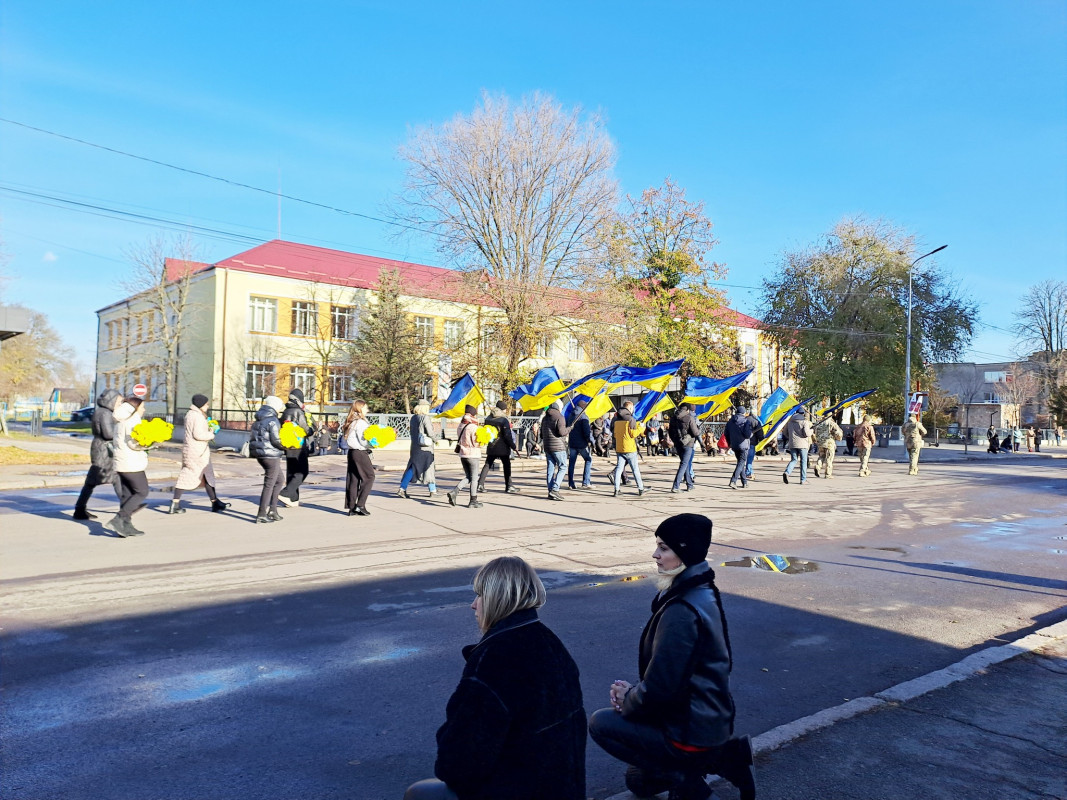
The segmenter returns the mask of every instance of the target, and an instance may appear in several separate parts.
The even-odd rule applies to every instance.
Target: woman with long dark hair
[[[373,464],[370,455],[370,446],[364,437],[364,433],[369,426],[367,419],[368,405],[364,399],[355,399],[342,426],[342,434],[348,446],[345,503],[345,508],[349,515],[370,516],[366,503],[375,479]]]

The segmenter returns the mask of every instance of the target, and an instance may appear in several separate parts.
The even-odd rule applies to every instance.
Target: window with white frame
[[[568,339],[568,359],[575,361],[579,361],[584,360],[584,355],[581,343],[577,337],[571,335]]]
[[[311,302],[303,301],[293,301],[291,312],[291,334],[301,336],[314,336],[317,332],[317,305]]]
[[[357,337],[358,321],[358,309],[354,306],[331,305],[332,335],[334,339],[353,340]]]
[[[744,346],[744,364],[746,368],[751,368],[755,366],[755,345],[748,344]]]
[[[306,366],[295,366],[290,368],[289,374],[290,380],[290,391],[299,388],[304,394],[305,402],[312,403],[316,402],[315,398],[316,384],[316,373],[314,367]]]
[[[350,369],[343,367],[330,367],[328,373],[328,377],[330,401],[334,403],[348,403],[355,399],[354,377]]]
[[[460,320],[445,320],[443,330],[445,347],[454,349],[461,347],[464,341],[464,323]]]
[[[249,332],[264,332],[273,333],[277,332],[277,301],[270,298],[251,296],[249,302]]]
[[[425,347],[432,347],[434,340],[434,317],[416,316],[414,320],[415,332],[415,340],[417,345]]]
[[[485,353],[496,353],[498,350],[498,339],[496,326],[487,325],[482,328],[482,348]]]
[[[246,398],[251,399],[260,399],[275,392],[275,369],[274,365],[250,363],[246,367]]]
[[[984,371],[984,381],[988,383],[1002,383],[1007,382],[1007,373],[1004,371]]]
[[[537,339],[535,347],[535,356],[541,358],[552,358],[554,349],[554,336],[550,334],[542,334]]]

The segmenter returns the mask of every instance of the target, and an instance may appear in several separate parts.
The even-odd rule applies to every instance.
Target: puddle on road
[[[908,554],[904,548],[898,547],[878,547],[856,546],[848,546],[847,549],[870,549],[878,551],[895,552],[904,555]]]
[[[722,562],[721,566],[744,567],[788,574],[797,574],[817,571],[819,567],[817,563],[801,559],[794,556],[786,556],[775,554],[763,554],[756,556],[748,556],[736,561]]]

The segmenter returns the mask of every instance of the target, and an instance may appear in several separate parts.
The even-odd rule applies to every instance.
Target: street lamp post
[[[906,343],[906,356],[904,392],[905,408],[904,422],[906,423],[908,418],[908,402],[911,389],[910,368],[910,360],[912,336],[912,306],[913,298],[912,279],[914,266],[920,261],[947,248],[947,245],[943,245],[913,260],[909,266],[909,286]]]

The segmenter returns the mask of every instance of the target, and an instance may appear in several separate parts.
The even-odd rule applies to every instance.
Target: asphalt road
[[[1027,464],[947,463],[925,466],[917,481],[899,465],[883,465],[872,479],[860,480],[848,466],[834,480],[784,486],[777,461],[760,465],[753,489],[726,490],[727,465],[699,463],[697,490],[689,496],[666,493],[672,460],[647,465],[653,492],[611,499],[599,474],[594,493],[570,493],[568,503],[549,503],[540,497],[539,464],[521,463],[519,497],[489,491],[481,511],[390,497],[399,473],[380,473],[369,520],[340,515],[341,461],[314,459],[315,482],[282,523],[258,527],[248,522],[258,490],[253,470],[219,488],[235,502],[229,515],[210,515],[203,495],[191,495],[191,512],[173,517],[160,513],[168,497],[156,492],[137,522],[149,535],[125,541],[68,518],[74,489],[0,493],[3,608],[0,796],[14,800],[77,798],[397,798],[409,782],[432,773],[434,733],[462,667],[459,649],[477,638],[468,583],[477,565],[500,553],[520,553],[543,572],[550,599],[541,616],[568,645],[582,671],[587,711],[603,706],[611,680],[635,677],[637,640],[654,590],[647,575],[654,527],[664,516],[684,510],[708,513],[716,523],[712,554],[730,623],[739,732],[754,733],[945,666],[991,641],[1008,641],[1067,615],[1067,460]],[[588,796],[602,799],[622,790],[621,767],[589,743]],[[816,571],[788,574],[718,565],[763,553],[795,556],[818,565]],[[106,514],[115,504],[104,486],[91,507]],[[439,455],[445,487],[459,476],[448,457]]]

